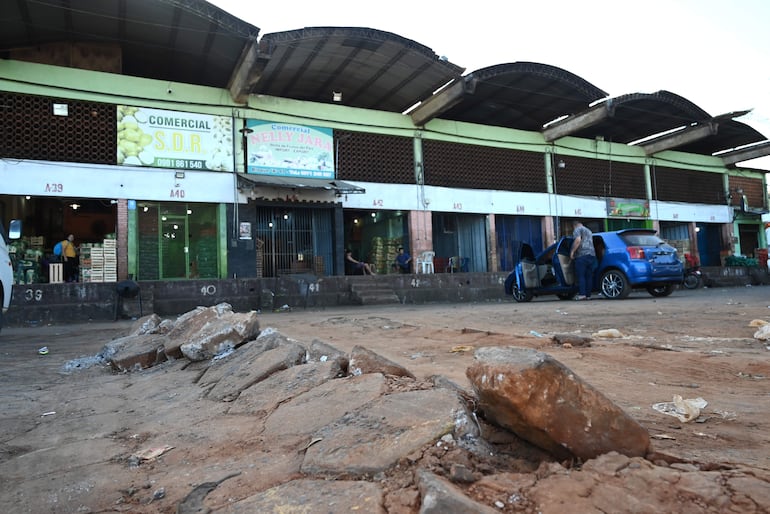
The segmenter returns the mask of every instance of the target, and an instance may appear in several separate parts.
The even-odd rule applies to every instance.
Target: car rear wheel
[[[663,297],[668,296],[674,291],[674,287],[671,283],[667,285],[652,287],[648,287],[647,290],[649,294],[655,297]]]
[[[512,295],[515,301],[522,303],[531,301],[533,297],[532,293],[523,290],[514,285],[512,291]]]
[[[621,299],[627,297],[630,293],[631,289],[628,281],[624,274],[617,270],[608,270],[602,274],[600,285],[600,291],[605,298],[612,299]]]

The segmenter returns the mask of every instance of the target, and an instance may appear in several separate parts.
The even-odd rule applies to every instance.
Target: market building
[[[613,97],[581,77],[547,64],[512,62],[468,72],[415,41],[375,29],[322,27],[268,34],[201,0],[136,0],[128,4],[107,1],[85,9],[22,0],[7,7],[0,29],[4,54],[0,64],[0,216],[23,219],[26,240],[19,281],[49,282],[47,263],[54,243],[72,232],[81,248],[81,281],[265,278],[296,274],[343,275],[345,248],[386,274],[400,245],[415,256],[432,251],[432,266],[414,272],[497,272],[511,270],[511,241],[522,239],[538,249],[568,231],[570,219],[581,218],[593,231],[648,226],[706,266],[721,266],[728,256],[760,257],[768,245],[761,217],[768,209],[766,170],[739,167],[743,161],[770,154],[770,140],[739,120],[741,112],[712,115],[672,92],[634,93]]]

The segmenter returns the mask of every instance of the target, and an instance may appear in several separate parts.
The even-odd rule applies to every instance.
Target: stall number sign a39
[[[117,161],[120,165],[192,170],[234,171],[233,148],[232,119],[225,116],[218,116],[127,106],[117,106]]]

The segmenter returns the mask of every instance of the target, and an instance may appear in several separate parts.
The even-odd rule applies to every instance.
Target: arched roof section
[[[463,88],[462,97],[451,102],[441,101],[440,96],[452,96],[453,87],[447,88],[425,102],[434,104],[441,103],[447,106],[444,110],[438,111],[428,118],[419,113],[420,108],[416,109],[412,119],[419,119],[422,125],[433,117],[458,121],[498,126],[539,132],[545,124],[557,118],[582,111],[595,101],[606,97],[607,93],[579,76],[554,66],[530,62],[515,62],[482,68],[463,77]]]
[[[252,74],[253,80],[249,86],[249,93],[326,103],[333,103],[333,92],[342,93],[341,105],[402,113],[422,98],[430,96],[434,91],[462,74],[464,69],[436,55],[430,48],[392,33],[368,28],[346,27],[311,27],[297,30],[267,34],[259,42],[259,57]]]
[[[250,41],[256,41],[259,29],[202,0],[149,0],[70,2],[17,0],[4,2],[0,19],[0,58],[35,61],[64,66],[76,66],[140,77],[226,88],[240,54]],[[78,51],[56,51],[56,45],[69,45],[81,50],[83,58],[76,62]]]
[[[733,119],[745,115],[746,111],[729,113],[714,117],[687,99],[667,91],[659,91],[655,93],[634,93],[606,99],[579,113],[558,121],[543,130],[545,141],[552,141],[565,136],[592,139],[600,138],[607,141],[641,146],[648,155],[671,149],[684,152],[708,155],[763,141],[765,137],[754,129]]]
[[[698,154],[709,155],[758,143],[766,140],[767,138],[757,130],[750,126],[732,119],[723,119],[718,122],[717,133],[705,138],[677,148],[678,151]]]
[[[683,97],[667,91],[660,91],[653,93],[634,93],[606,99],[607,106],[611,114],[602,121],[571,134],[577,137],[593,139],[597,137],[602,137],[609,141],[627,144],[656,134],[697,123],[706,123],[712,118],[707,112]]]

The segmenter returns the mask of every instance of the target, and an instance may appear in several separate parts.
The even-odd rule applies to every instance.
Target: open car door
[[[512,241],[512,258],[514,265],[513,269],[506,279],[504,286],[506,295],[513,295],[515,300],[520,301],[529,301],[532,297],[532,293],[527,291],[527,287],[536,287],[539,283],[539,279],[537,275],[537,268],[534,251],[528,243],[521,241]]]

